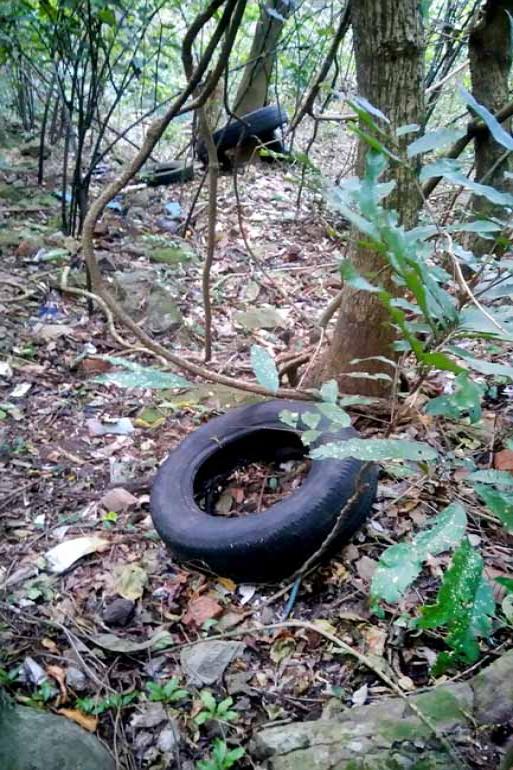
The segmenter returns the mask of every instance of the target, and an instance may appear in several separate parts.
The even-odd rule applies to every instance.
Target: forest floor
[[[246,745],[251,734],[263,724],[312,719],[381,698],[388,692],[374,672],[339,653],[312,630],[281,628],[257,632],[249,628],[281,622],[289,594],[279,586],[250,586],[190,571],[172,559],[153,528],[148,506],[150,482],[160,462],[190,431],[211,416],[248,400],[247,394],[198,382],[177,392],[119,387],[94,381],[113,366],[94,355],[131,356],[112,338],[100,310],[90,315],[84,299],[58,291],[62,266],[73,267],[72,285],[84,285],[78,241],[58,233],[58,180],[50,173],[44,188],[37,188],[35,168],[14,149],[3,154],[0,185],[0,617],[2,678],[21,701],[42,704],[97,732],[130,768],[192,767],[208,752],[213,737],[221,733],[231,745]],[[215,370],[253,380],[248,352],[255,341],[271,349],[277,358],[315,348],[319,338],[317,319],[341,286],[337,265],[347,245],[313,190],[305,190],[298,208],[298,171],[259,163],[238,175],[243,228],[254,255],[250,257],[240,229],[232,177],[221,179],[217,249],[212,277]],[[403,479],[382,476],[371,519],[339,555],[304,578],[291,613],[295,619],[324,622],[325,628],[371,659],[383,659],[391,675],[407,692],[433,685],[429,669],[444,643],[436,632],[411,633],[403,619],[434,598],[436,582],[451,558],[447,553],[431,558],[417,585],[379,619],[369,609],[369,583],[384,547],[412,536],[449,502],[460,499],[468,510],[471,542],[481,548],[488,577],[510,576],[513,548],[503,529],[482,508],[460,474],[435,477],[420,467],[416,476]],[[187,214],[197,183],[135,190],[120,196],[98,225],[96,246],[103,270],[145,328],[182,355],[201,362],[203,320],[201,274],[207,224],[205,200],[201,196],[184,244],[174,233]],[[485,404],[482,422],[441,433],[437,421],[418,412],[414,420],[395,426],[395,436],[417,438],[475,460],[481,468],[493,467],[500,449],[502,468],[513,469],[513,452],[503,449],[503,437],[510,432],[512,405],[506,394]],[[219,512],[227,514],[237,505],[264,507],[298,482],[286,474],[248,471],[231,480]],[[233,648],[234,659],[221,662],[208,685],[186,677],[186,643],[239,629],[241,645]],[[175,728],[170,735],[161,701],[150,701],[152,686],[174,677],[187,692],[171,704]],[[480,734],[468,749],[469,767],[496,768],[498,753],[488,741],[493,735]],[[218,721],[195,719],[208,702],[207,689],[220,701],[230,696],[235,717]],[[358,428],[368,435],[383,432],[382,417],[367,409],[365,414],[353,413]],[[501,630],[483,647],[482,666],[506,649],[512,640]],[[316,161],[334,177],[345,165],[332,169],[333,147],[325,140]],[[60,543],[62,564],[52,571],[44,556]],[[442,393],[444,379],[434,378],[429,386]],[[155,366],[155,359],[143,355],[133,360]],[[205,648],[203,665],[216,667]],[[73,550],[79,537],[84,556]],[[157,281],[166,295],[152,293]]]

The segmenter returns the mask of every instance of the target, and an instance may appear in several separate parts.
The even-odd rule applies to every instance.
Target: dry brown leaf
[[[98,723],[98,718],[95,716],[86,714],[76,709],[60,708],[57,713],[66,717],[91,733],[96,731]]]
[[[198,629],[202,627],[205,622],[209,620],[218,618],[223,613],[223,608],[219,603],[209,596],[203,596],[194,600],[190,603],[186,612],[182,619],[183,623],[188,626],[194,626]]]

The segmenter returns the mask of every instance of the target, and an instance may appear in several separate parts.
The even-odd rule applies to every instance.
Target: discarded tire
[[[147,185],[153,187],[181,182],[191,181],[194,176],[193,165],[187,165],[182,161],[173,161],[166,163],[160,164],[147,171],[143,176],[143,178]]]
[[[274,104],[240,116],[241,120],[231,120],[224,126],[213,133],[212,137],[218,151],[219,161],[223,163],[226,161],[225,151],[243,145],[250,137],[255,137],[265,141],[272,137],[275,130],[288,121],[286,113]],[[197,155],[204,165],[208,162],[208,154],[204,141],[200,140],[197,147]]]
[[[278,414],[285,409],[301,413],[314,410],[315,405],[302,402],[273,400],[235,409],[208,422],[192,433],[172,452],[160,468],[153,486],[150,506],[154,524],[161,537],[176,557],[194,566],[243,582],[275,581],[291,575],[319,550],[336,525],[336,533],[323,557],[337,550],[362,524],[368,516],[376,493],[377,471],[376,466],[369,466],[362,472],[362,462],[353,459],[313,461],[309,472],[298,489],[263,512],[228,519],[201,510],[197,501],[229,475],[233,469],[256,461],[285,461],[306,455],[298,432],[282,423]],[[351,427],[324,435],[318,442],[348,439],[358,434]],[[357,481],[360,491],[344,512],[340,514],[356,492]],[[328,426],[324,417],[319,426],[320,431]]]

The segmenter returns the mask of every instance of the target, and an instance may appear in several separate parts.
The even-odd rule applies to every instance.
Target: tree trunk
[[[257,24],[248,61],[245,67],[233,108],[234,113],[240,116],[266,105],[271,77],[277,54],[277,49],[285,22],[293,8],[292,0],[272,0],[262,4],[260,18]]]
[[[511,18],[507,14],[513,14],[513,0],[488,0],[469,36],[469,61],[473,96],[491,112],[499,111],[510,99],[508,81],[512,60],[511,37]],[[488,132],[477,136],[475,140],[475,178],[502,191],[511,191],[511,184],[504,175],[511,167],[509,154]],[[500,216],[504,213],[502,207],[497,206],[480,196],[473,196],[473,211],[480,217]],[[475,250],[484,254],[490,247],[490,242],[478,238],[474,243]],[[507,131],[511,131],[511,119],[502,124]]]
[[[423,63],[424,45],[420,3],[415,0],[361,0],[352,4],[352,20],[358,91],[390,119],[392,130],[402,125],[423,122]],[[390,392],[391,382],[386,380],[344,376],[346,372],[365,372],[371,375],[384,374],[393,377],[394,367],[374,357],[380,356],[395,360],[397,356],[393,348],[396,335],[386,310],[374,294],[355,290],[346,284],[342,291],[342,301],[331,346],[314,376],[318,383],[336,377],[343,392],[382,396]],[[420,203],[414,168],[409,164],[408,168],[393,166],[388,175],[396,181],[396,190],[388,197],[386,205],[397,210],[403,224],[409,228],[415,224]],[[358,245],[351,257],[359,273],[378,275],[377,281],[390,291],[396,292],[388,267],[380,254]],[[366,145],[360,140],[357,163],[357,175],[363,175]],[[375,359],[351,365],[353,359]],[[411,135],[398,140],[406,145],[411,139]]]

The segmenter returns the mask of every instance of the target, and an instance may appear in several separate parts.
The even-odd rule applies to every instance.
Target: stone
[[[131,600],[122,598],[116,598],[103,608],[102,616],[103,620],[108,627],[126,627],[134,616],[135,608],[135,602]]]
[[[241,655],[245,646],[242,642],[215,640],[211,641],[205,641],[183,649],[180,658],[181,666],[189,683],[200,686],[213,684],[220,680],[229,664],[237,657]]]
[[[115,763],[112,757],[96,738],[68,719],[36,709],[12,704],[5,694],[0,693],[0,767],[5,770],[115,770]]]
[[[166,289],[162,286],[157,286],[153,287],[149,295],[147,305],[148,326],[151,332],[157,334],[172,331],[177,331],[183,324],[183,316],[179,308]]]
[[[273,726],[261,730],[253,739],[250,749],[254,760],[265,760],[265,770],[330,770],[334,768],[360,770],[456,770],[462,766],[446,753],[437,737],[444,734],[457,751],[465,744],[472,745],[476,731],[481,726],[505,723],[513,718],[513,650],[500,658],[467,682],[445,684],[426,692],[403,699],[389,698],[375,704],[351,708],[316,721]],[[424,715],[430,724],[420,719],[408,703],[413,703]],[[434,725],[437,736],[429,726]]]

